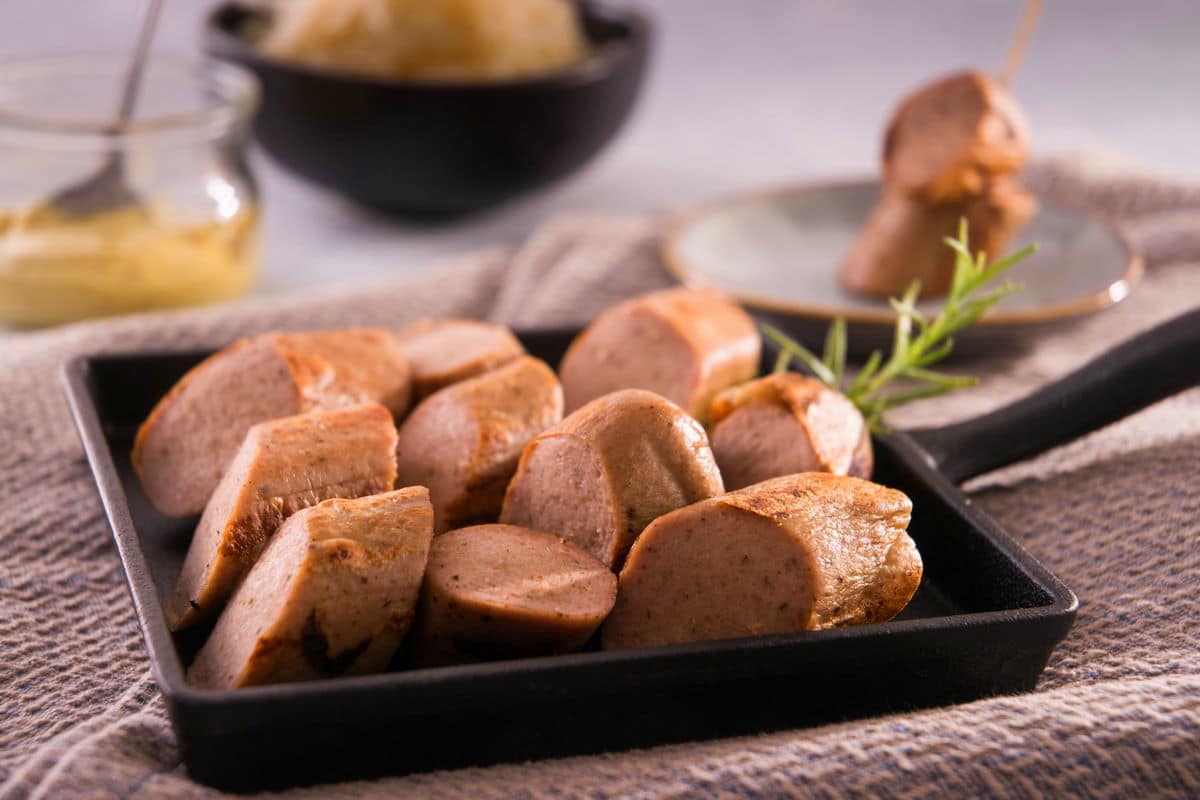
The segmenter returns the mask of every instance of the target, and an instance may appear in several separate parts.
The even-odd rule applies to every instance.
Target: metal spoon
[[[119,146],[110,151],[99,171],[83,181],[56,192],[48,201],[50,206],[67,216],[80,217],[99,213],[121,207],[141,205],[142,201],[129,185],[126,176],[123,152]],[[147,56],[163,0],[150,0],[125,78],[116,117],[106,132],[115,135],[123,131],[131,119]]]

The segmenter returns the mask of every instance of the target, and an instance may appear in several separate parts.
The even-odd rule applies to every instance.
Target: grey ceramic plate
[[[818,333],[834,316],[842,316],[859,329],[877,327],[882,334],[892,327],[895,315],[884,300],[848,293],[838,283],[837,270],[881,192],[878,182],[865,182],[795,187],[754,194],[720,202],[686,217],[674,230],[663,247],[667,266],[683,283],[715,285],[757,312],[782,320],[793,331]],[[1110,307],[1126,297],[1142,276],[1142,260],[1112,227],[1078,212],[1042,199],[1039,211],[1011,247],[1037,241],[1039,252],[1012,268],[1011,277],[1025,287],[1024,291],[1004,299],[982,322],[974,337],[1003,338],[1036,324],[1059,322]],[[937,308],[939,299],[923,302],[925,308]]]

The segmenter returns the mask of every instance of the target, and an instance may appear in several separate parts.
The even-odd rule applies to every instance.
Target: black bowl
[[[408,216],[450,216],[483,209],[552,182],[583,166],[603,148],[628,116],[643,80],[651,39],[649,19],[636,12],[603,10],[582,4],[579,13],[594,52],[581,62],[544,75],[496,82],[454,83],[385,80],[333,73],[269,58],[258,51],[253,42],[269,22],[264,11],[228,3],[217,6],[208,19],[206,49],[211,56],[241,64],[254,72],[262,83],[262,105],[253,125],[256,138],[274,159],[303,177],[367,205]]]

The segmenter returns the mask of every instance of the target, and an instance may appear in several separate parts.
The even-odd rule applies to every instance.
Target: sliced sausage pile
[[[972,251],[997,256],[1011,236],[1036,213],[1036,199],[1011,176],[1026,163],[1029,145],[1028,125],[1022,110],[1007,89],[991,77],[976,71],[953,74],[917,90],[902,102],[888,125],[883,152],[884,194],[841,267],[840,280],[848,289],[878,296],[901,296],[913,280],[921,281],[922,296],[945,294],[953,276],[954,254],[942,241],[956,232],[960,218],[968,220]]]
[[[202,514],[165,612],[171,630],[214,624],[187,674],[196,686],[218,689],[531,655],[553,655],[600,645],[610,649],[809,630],[890,619],[909,602],[921,579],[921,560],[906,532],[911,504],[903,494],[871,483],[872,445],[861,415],[845,397],[804,376],[783,373],[754,380],[762,347],[754,324],[737,306],[709,290],[671,289],[626,301],[600,316],[571,346],[557,375],[503,327],[470,320],[426,320],[396,333],[377,329],[267,334],[238,342],[193,368],[155,407],[136,435],[133,461],[148,501],[166,515]]]

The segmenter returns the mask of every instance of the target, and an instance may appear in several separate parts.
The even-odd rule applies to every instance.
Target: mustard
[[[170,209],[132,206],[81,217],[70,217],[45,204],[0,214],[0,323],[21,327],[48,326],[90,317],[214,302],[244,294],[253,282],[258,262],[258,213],[255,205],[240,206],[232,216],[189,225],[171,220]]]

